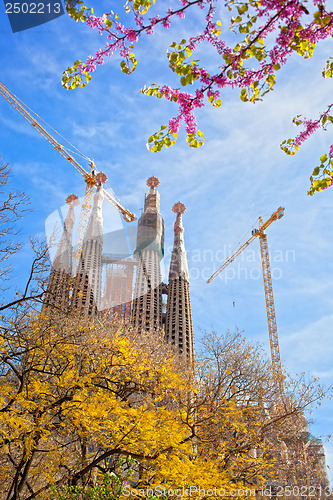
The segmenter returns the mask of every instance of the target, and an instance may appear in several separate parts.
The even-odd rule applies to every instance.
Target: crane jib
[[[24,105],[20,103],[18,98],[7,89],[4,85],[0,83],[0,92],[11,105],[20,112],[21,115],[45,138],[66,160],[70,162],[79,173],[84,177],[87,184],[92,185],[96,184],[91,173],[85,170],[54,137],[50,134],[47,131],[29,112]],[[130,222],[135,220],[135,215],[123,207],[122,207],[120,203],[109,194],[104,191],[105,198],[114,205],[123,216],[126,221]],[[93,164],[90,160],[91,165]]]

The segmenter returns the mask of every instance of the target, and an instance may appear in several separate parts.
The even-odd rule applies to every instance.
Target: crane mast
[[[77,162],[69,152],[65,148],[65,147],[54,138],[19,101],[19,99],[2,84],[0,82],[0,92],[11,105],[41,134],[66,160],[70,162],[79,173],[83,176],[86,183],[86,187],[84,199],[80,215],[76,248],[74,259],[78,260],[84,234],[87,224],[88,216],[92,203],[93,190],[97,183],[95,177],[96,172],[93,161],[89,161],[90,168],[89,172]],[[126,209],[112,196],[107,191],[102,188],[104,197],[121,213],[125,221],[130,222],[135,220],[135,215]]]
[[[273,371],[277,375],[281,373],[281,364],[277,328],[274,302],[270,266],[267,237],[266,233],[261,229],[262,219],[259,217],[259,237],[264,284],[266,308],[269,335],[270,347]]]
[[[237,249],[210,277],[207,281],[208,284],[229,265],[244,249],[248,247],[253,240],[259,236],[264,284],[266,308],[269,336],[272,365],[273,371],[278,380],[278,384],[281,391],[283,391],[282,384],[282,373],[279,348],[278,335],[276,321],[270,266],[267,238],[265,231],[265,229],[274,221],[281,218],[284,214],[284,207],[279,207],[264,223],[261,217],[259,217],[259,230],[257,229],[253,230],[250,238]]]

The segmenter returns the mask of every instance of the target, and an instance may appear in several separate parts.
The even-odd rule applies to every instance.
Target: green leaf
[[[248,101],[247,91],[244,87],[241,91],[240,95],[240,99],[244,102]]]

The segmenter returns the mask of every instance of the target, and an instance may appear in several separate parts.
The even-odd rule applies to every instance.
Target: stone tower
[[[178,202],[173,206],[173,210],[177,215],[176,221],[174,227],[174,245],[170,263],[168,293],[167,310],[165,330],[167,342],[172,343],[177,351],[185,354],[190,365],[194,362],[194,344],[192,318],[189,289],[189,277],[186,253],[184,242],[184,231],[182,223],[182,215],[186,209],[182,203]]]
[[[164,254],[164,221],[159,211],[160,207],[160,196],[157,190],[160,181],[153,176],[148,179],[147,183],[149,190],[145,196],[144,211],[138,222],[137,243],[135,254],[138,260],[138,264],[135,288],[132,311],[132,324],[140,330],[151,331],[155,331],[162,328],[162,292],[160,262]]]
[[[97,187],[97,191],[94,197],[94,202],[85,235],[83,240],[82,249],[74,282],[72,301],[72,307],[84,316],[95,316],[100,309],[101,291],[102,265],[103,235],[103,221],[102,212],[103,196],[102,185],[107,179],[106,175],[102,173],[96,174]]]
[[[49,312],[54,308],[60,309],[64,312],[67,312],[69,308],[71,284],[72,282],[72,236],[75,219],[74,207],[79,204],[79,200],[77,196],[73,194],[67,197],[66,202],[69,206],[68,213],[64,223],[64,228],[53,262],[44,302],[43,305],[43,311],[47,310]]]

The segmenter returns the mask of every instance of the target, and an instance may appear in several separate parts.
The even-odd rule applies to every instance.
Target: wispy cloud
[[[281,346],[285,354],[286,363],[291,366],[299,365],[303,366],[306,370],[312,369],[316,370],[327,371],[328,363],[330,367],[333,353],[332,335],[333,313],[320,318],[301,329],[284,337],[280,340]]]

